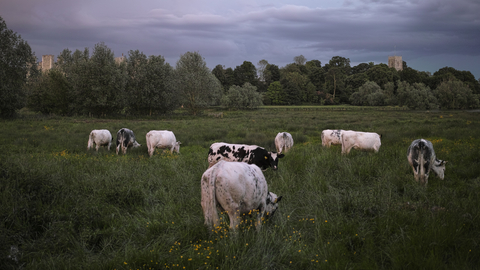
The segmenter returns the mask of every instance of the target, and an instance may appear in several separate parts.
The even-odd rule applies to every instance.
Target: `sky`
[[[0,14],[9,28],[26,40],[40,61],[42,55],[52,54],[56,57],[65,49],[83,51],[87,46],[92,53],[94,45],[102,42],[113,51],[116,57],[128,54],[129,50],[138,50],[146,55],[162,55],[174,68],[180,56],[187,52],[199,52],[204,58],[208,67],[212,69],[219,64],[233,69],[247,60],[257,66],[260,59],[281,67],[294,62],[294,56],[302,55],[308,60],[320,60],[323,67],[334,56],[349,58],[352,66],[362,63],[388,63],[388,56],[401,56],[408,66],[419,71],[427,71],[433,73],[446,66],[470,72],[480,80],[480,0],[274,0],[141,0],[137,1],[115,0],[0,0]]]

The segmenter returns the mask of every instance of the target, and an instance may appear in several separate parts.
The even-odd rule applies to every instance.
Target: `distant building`
[[[115,59],[114,59],[116,64],[119,64],[126,61],[126,58],[123,54],[123,52],[121,57],[115,57]]]
[[[392,67],[399,71],[403,70],[403,65],[402,56],[389,56],[388,59],[388,67],[392,68]]]
[[[54,66],[54,55],[42,55],[42,60],[38,65],[38,69],[39,69],[44,72],[49,70],[53,68]]]

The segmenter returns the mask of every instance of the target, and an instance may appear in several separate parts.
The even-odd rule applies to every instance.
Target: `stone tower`
[[[41,66],[42,71],[46,71],[52,68],[53,68],[54,64],[54,55],[42,55],[42,59]]]
[[[403,70],[403,65],[402,56],[389,56],[388,59],[388,67],[392,67],[399,71]]]

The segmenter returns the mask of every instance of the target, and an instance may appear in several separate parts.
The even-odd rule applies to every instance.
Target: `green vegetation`
[[[194,116],[181,112],[163,117],[131,119],[106,119],[62,117],[25,114],[15,120],[3,120],[0,138],[0,269],[185,269],[319,269],[476,269],[480,263],[480,197],[480,122],[478,112],[447,111],[427,112],[367,109],[334,110],[289,110],[279,107],[254,111],[224,112],[223,117]],[[278,212],[263,225],[259,234],[251,224],[255,217],[247,218],[236,236],[228,231],[228,215],[222,216],[225,221],[223,230],[213,233],[206,229],[200,202],[200,179],[207,166],[208,145],[217,141],[254,144],[273,150],[275,134],[287,130],[293,135],[295,145],[279,163],[279,171],[268,170],[264,172],[271,191],[283,196]],[[444,181],[432,176],[426,189],[415,182],[406,158],[406,151],[411,140],[425,137],[433,142],[438,158],[448,161]],[[322,130],[336,128],[378,132],[382,135],[382,146],[377,154],[352,150],[349,156],[340,155],[340,145],[322,149],[320,135]],[[115,134],[123,126],[133,130],[142,146],[119,156],[102,148],[98,152],[86,150],[89,131],[104,128]],[[151,129],[171,129],[182,143],[180,155],[160,150],[149,159],[144,136]]]

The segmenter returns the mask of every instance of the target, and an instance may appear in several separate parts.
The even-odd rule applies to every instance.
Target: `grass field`
[[[111,119],[46,117],[31,114],[16,120],[3,120],[0,141],[0,269],[320,269],[478,269],[480,262],[480,113],[456,111],[425,112],[392,110],[304,110],[299,109],[265,108],[255,111],[224,111],[223,118],[205,116],[194,117],[179,113],[165,117],[134,119]],[[207,166],[208,146],[214,142],[257,144],[273,151],[275,134],[282,131],[291,132],[295,142],[293,149],[280,161],[278,171],[264,171],[270,190],[283,198],[274,217],[266,221],[259,233],[252,226],[254,218],[246,218],[237,234],[228,232],[228,215],[222,215],[223,229],[217,232],[208,231],[205,226],[200,200],[200,179]],[[417,138],[432,140],[438,159],[448,160],[444,181],[431,174],[427,189],[416,183],[406,158],[406,152],[410,143]],[[378,154],[353,150],[348,156],[340,155],[341,146],[322,149],[320,135],[323,129],[347,129],[382,133],[382,145]],[[127,150],[127,155],[115,155],[115,150],[87,151],[88,134],[93,129],[109,129],[116,138],[116,131],[124,127],[134,130],[141,148]],[[182,144],[179,155],[159,150],[149,159],[145,142],[145,134],[152,129],[173,131]]]

